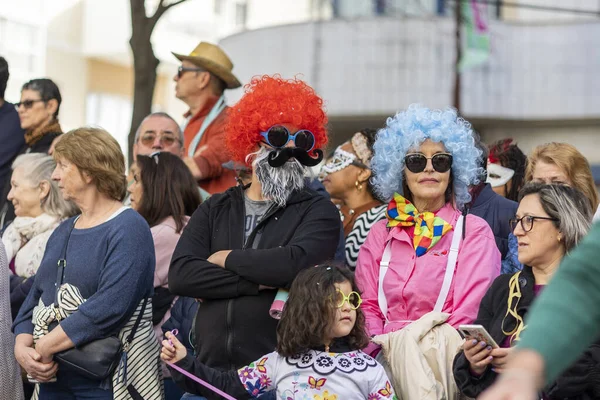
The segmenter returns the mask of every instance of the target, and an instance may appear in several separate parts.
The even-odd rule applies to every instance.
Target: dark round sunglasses
[[[314,148],[315,144],[315,138],[313,133],[307,130],[300,130],[292,135],[286,127],[279,125],[274,125],[265,132],[260,132],[268,145],[275,148],[283,148],[290,140],[294,141],[295,146],[308,152]]]
[[[407,154],[404,161],[407,169],[413,173],[419,173],[424,171],[426,167],[428,159],[431,159],[434,170],[440,173],[445,173],[451,169],[453,159],[451,154],[445,153],[440,153],[436,154],[431,157],[426,157],[425,155],[418,153],[413,153],[411,154]]]

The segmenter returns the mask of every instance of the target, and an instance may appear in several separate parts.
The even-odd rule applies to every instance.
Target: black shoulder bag
[[[148,299],[144,298],[141,310],[130,333],[127,338],[124,346],[116,335],[92,341],[81,346],[73,348],[54,354],[54,358],[59,364],[61,369],[77,373],[90,379],[102,381],[111,376],[120,362],[123,351],[127,352],[133,340],[136,331],[140,323],[146,307]],[[74,222],[70,229],[61,257],[58,261],[58,266],[56,283],[55,302],[54,304],[57,308],[59,291],[64,279],[64,270],[67,264],[66,259],[66,253],[72,231],[74,227]],[[49,326],[50,330],[59,325],[57,320]]]

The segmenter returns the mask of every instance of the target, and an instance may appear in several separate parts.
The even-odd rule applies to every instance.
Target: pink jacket
[[[182,232],[177,233],[175,221],[172,217],[168,217],[159,224],[151,227],[151,231],[154,242],[155,250],[156,264],[154,278],[154,287],[163,287],[168,288],[168,273],[171,259],[176,246]],[[170,311],[167,311],[162,321],[154,327],[155,332],[158,338],[162,338],[162,333],[161,326],[170,316]],[[186,216],[184,219],[184,228],[190,218]]]
[[[356,271],[356,281],[362,293],[363,302],[361,307],[365,314],[368,332],[371,336],[398,330],[433,310],[441,288],[446,267],[449,250],[454,232],[448,233],[431,249],[423,256],[417,258],[408,230],[414,227],[399,227],[387,229],[387,220],[381,220],[373,226],[360,250]],[[470,323],[476,318],[480,301],[493,281],[500,273],[501,258],[491,229],[485,220],[469,214],[465,221],[465,239],[461,241],[455,273],[450,290],[442,311],[451,314],[447,322],[455,328],[461,324]],[[383,286],[388,304],[388,321],[387,325],[378,303],[378,290],[379,264],[388,240],[392,240],[392,256]],[[448,203],[435,214],[454,226],[461,213]]]
[[[156,264],[154,278],[154,287],[163,287],[168,288],[168,273],[171,259],[176,246],[183,230],[179,233],[176,232],[176,224],[173,217],[168,217],[157,225],[151,227],[151,231],[154,243],[155,249]],[[170,310],[168,310],[161,321],[153,327],[157,339],[162,343],[163,333],[161,327],[170,317]],[[165,364],[161,363],[164,377],[171,377],[170,373]],[[184,217],[184,227],[189,222],[190,217]],[[177,296],[173,301],[172,306],[177,299]]]

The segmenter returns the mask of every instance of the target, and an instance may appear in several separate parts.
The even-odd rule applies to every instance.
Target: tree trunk
[[[132,34],[129,42],[133,54],[134,70],[135,77],[134,82],[134,89],[133,110],[130,131],[128,137],[128,161],[130,166],[133,161],[133,147],[136,131],[142,120],[152,111],[153,97],[157,76],[157,69],[159,62],[153,51],[151,40],[153,30],[161,16],[170,8],[188,0],[177,0],[168,4],[163,0],[159,0],[156,12],[151,17],[147,17],[145,4],[145,0],[130,0],[131,12]]]
[[[134,93],[132,118],[128,140],[128,161],[130,166],[133,160],[133,147],[136,131],[143,118],[151,112],[153,98],[153,94],[156,81],[157,69],[159,61],[154,54],[150,40],[153,30],[153,21],[146,16],[145,4],[143,0],[130,0],[131,8],[132,35],[129,41],[133,56],[134,72]]]
[[[133,52],[134,56],[134,71],[135,75],[134,88],[133,110],[130,130],[128,138],[128,158],[130,165],[133,160],[133,155],[132,153],[136,130],[144,118],[152,112],[153,97],[157,76],[157,69],[159,61],[154,54],[149,37],[137,36],[133,35],[130,41],[131,47],[137,49]]]

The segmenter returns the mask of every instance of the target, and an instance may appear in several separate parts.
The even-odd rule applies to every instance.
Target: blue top
[[[131,317],[142,298],[152,296],[155,264],[154,244],[148,224],[138,213],[128,208],[112,219],[92,228],[84,229],[73,229],[69,242],[66,257],[67,264],[64,271],[64,283],[69,283],[77,287],[86,301],[80,305],[78,310],[60,323],[67,335],[77,346],[118,333]],[[40,298],[46,307],[54,302],[57,264],[68,236],[70,225],[76,221],[74,217],[63,222],[50,237],[32,289],[20,310],[14,324],[14,331],[16,335],[23,333],[33,334],[32,312]]]

